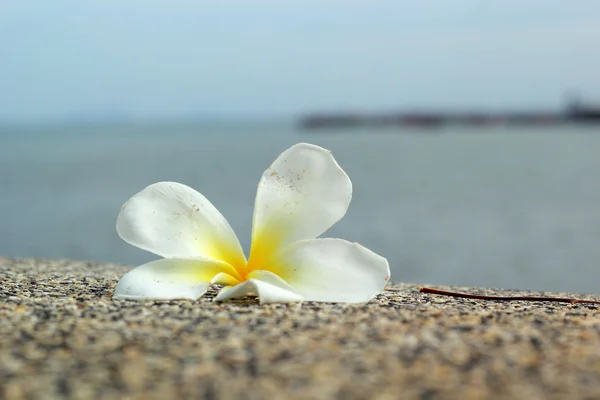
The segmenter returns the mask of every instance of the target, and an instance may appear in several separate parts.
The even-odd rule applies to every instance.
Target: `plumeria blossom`
[[[311,144],[300,143],[283,152],[263,174],[258,186],[253,219],[251,250],[247,260],[235,234],[227,221],[203,195],[181,183],[161,182],[148,186],[125,203],[117,219],[117,230],[122,240],[164,258],[140,266],[125,274],[117,284],[113,297],[123,299],[197,299],[205,293],[211,283],[224,286],[214,300],[219,301],[257,295],[261,303],[313,301],[359,303],[368,301],[382,291],[390,277],[389,265],[386,259],[358,244],[339,239],[318,237],[345,215],[352,196],[352,182],[335,160],[330,151]]]

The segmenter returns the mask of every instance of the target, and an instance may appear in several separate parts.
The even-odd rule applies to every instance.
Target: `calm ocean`
[[[329,148],[354,182],[354,197],[347,216],[325,235],[359,242],[390,259],[393,281],[435,284],[451,284],[561,291],[600,292],[600,128],[542,128],[535,131],[493,129],[465,131],[447,130],[440,134],[389,131],[373,132],[362,131],[302,133],[283,123],[262,125],[220,124],[126,127],[42,129],[0,132],[0,256],[67,258],[137,264],[156,258],[121,241],[115,231],[115,221],[121,205],[132,195],[154,181],[171,180],[188,184],[206,195],[227,218],[248,249],[255,192],[260,175],[278,154],[295,142],[306,141]]]

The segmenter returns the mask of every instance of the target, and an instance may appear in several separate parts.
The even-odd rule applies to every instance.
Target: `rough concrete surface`
[[[600,399],[600,312],[597,305],[541,302],[492,302],[420,294],[416,285],[392,283],[383,294],[366,305],[311,303],[261,306],[253,299],[224,303],[210,302],[216,291],[197,301],[160,301],[140,302],[110,299],[115,283],[129,267],[81,262],[0,258],[0,399],[176,399],[180,398],[211,399],[581,399]],[[533,294],[528,292],[457,288],[479,293],[500,294]],[[556,294],[580,299],[579,295]]]

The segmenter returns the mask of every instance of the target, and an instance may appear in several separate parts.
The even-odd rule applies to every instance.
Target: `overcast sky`
[[[93,1],[1,0],[0,5],[0,120],[40,120],[82,115],[123,113],[140,119],[197,115],[288,115],[310,110],[355,109],[371,110],[416,107],[473,108],[494,108],[498,109],[560,107],[568,90],[579,90],[584,97],[600,100],[600,0],[515,0],[327,1],[256,1],[250,0],[226,1],[135,1],[113,0]]]

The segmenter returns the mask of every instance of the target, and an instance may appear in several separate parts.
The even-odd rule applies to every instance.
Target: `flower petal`
[[[124,275],[117,284],[114,291],[113,298],[118,299],[133,299],[137,300],[154,299],[166,300],[183,299],[195,300],[204,294],[212,278],[220,272],[230,272],[232,267],[223,262],[211,260],[195,260],[161,259],[136,267]]]
[[[240,298],[248,296],[258,296],[260,304],[271,303],[279,303],[300,302],[304,299],[299,294],[295,293],[291,287],[279,277],[267,271],[254,271],[249,275],[249,279],[235,286],[225,286],[214,299],[214,301],[221,301]]]
[[[259,269],[276,250],[296,241],[315,238],[323,233],[344,216],[349,205],[352,195],[352,185],[350,179],[337,163],[330,151],[311,144],[300,143],[283,152],[264,173],[259,184],[255,203],[250,260],[250,270]]]
[[[227,286],[231,286],[236,285],[240,283],[240,281],[231,275],[223,272],[220,272],[213,277],[210,282],[211,284],[215,284]]]
[[[358,244],[339,239],[326,238],[301,241],[292,244],[271,259],[266,268],[279,276],[307,301],[342,302],[355,303],[366,302],[382,292],[390,277],[389,265],[386,259]]]
[[[293,292],[294,291],[292,287],[280,277],[273,273],[269,271],[263,270],[256,270],[249,273],[248,276],[249,279],[254,279],[274,285]]]
[[[117,231],[122,239],[135,246],[166,258],[194,259],[200,257],[225,261],[233,266],[245,265],[245,258],[240,243],[228,222],[204,196],[188,186],[173,182],[160,182],[147,187],[126,202],[117,218]]]

